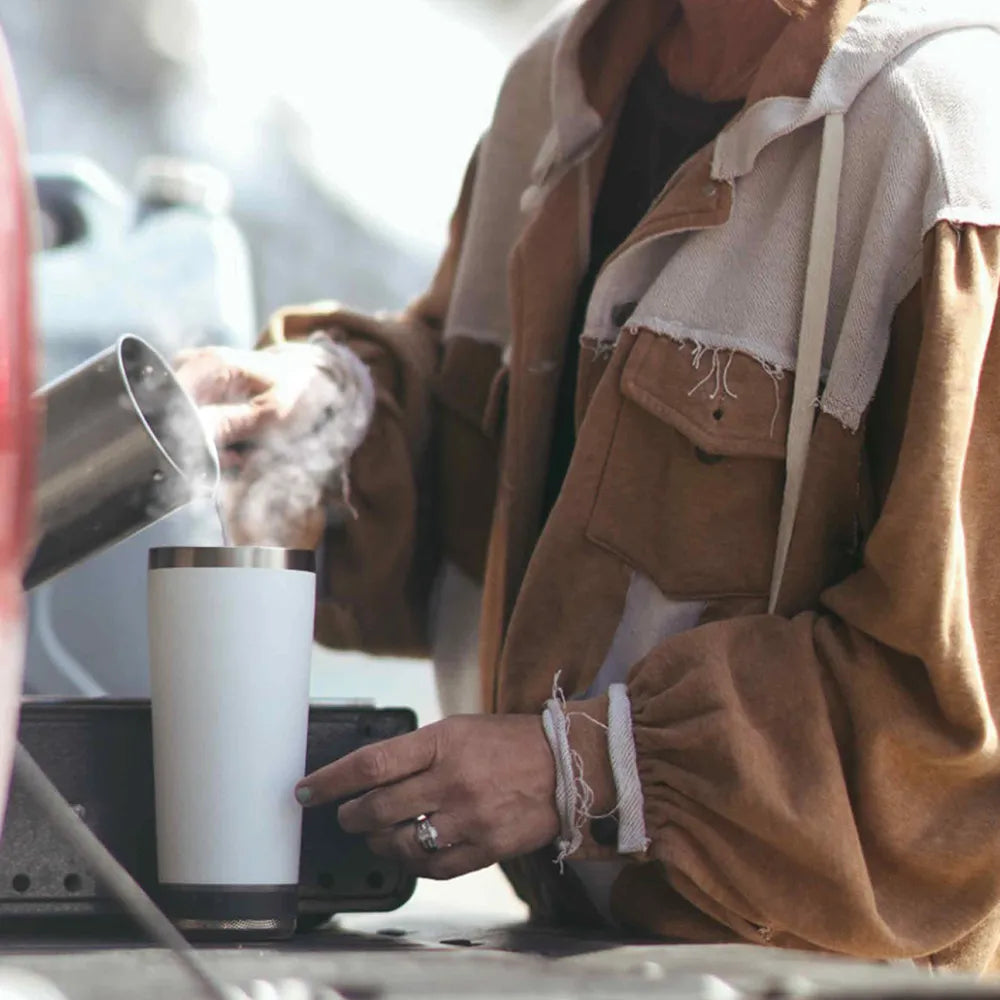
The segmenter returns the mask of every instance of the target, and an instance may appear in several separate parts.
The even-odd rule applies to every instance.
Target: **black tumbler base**
[[[256,886],[209,885],[161,885],[158,895],[160,903],[168,917],[188,939],[202,941],[271,940],[292,937],[296,927],[298,904],[298,885]]]

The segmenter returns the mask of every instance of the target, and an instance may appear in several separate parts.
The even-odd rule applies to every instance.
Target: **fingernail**
[[[308,805],[313,797],[312,789],[307,786],[298,786],[295,791],[295,796],[298,802],[302,805]]]

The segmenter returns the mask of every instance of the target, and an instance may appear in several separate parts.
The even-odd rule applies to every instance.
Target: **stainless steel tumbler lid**
[[[149,570],[179,568],[245,568],[294,570],[315,573],[315,554],[311,551],[259,546],[194,547],[189,546],[155,547],[149,552]]]

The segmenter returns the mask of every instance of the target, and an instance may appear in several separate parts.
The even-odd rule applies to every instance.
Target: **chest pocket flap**
[[[587,528],[588,539],[611,550],[652,579],[667,596],[678,600],[765,596],[768,592],[784,483],[784,460],[793,378],[768,372],[757,360],[737,352],[704,350],[641,330],[622,369],[617,420]]]

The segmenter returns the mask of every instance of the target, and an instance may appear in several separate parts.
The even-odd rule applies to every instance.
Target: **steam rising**
[[[267,411],[273,417],[259,424],[247,439],[235,441],[239,457],[229,470],[225,452],[217,505],[230,543],[284,547],[315,547],[325,523],[327,502],[332,498],[347,498],[349,459],[365,437],[374,409],[374,390],[368,368],[347,348],[328,341],[320,344],[296,344],[253,353],[254,378],[258,389],[263,382],[271,388],[201,408],[202,421],[210,437],[231,437],[224,425],[229,420],[241,420],[256,408]]]

